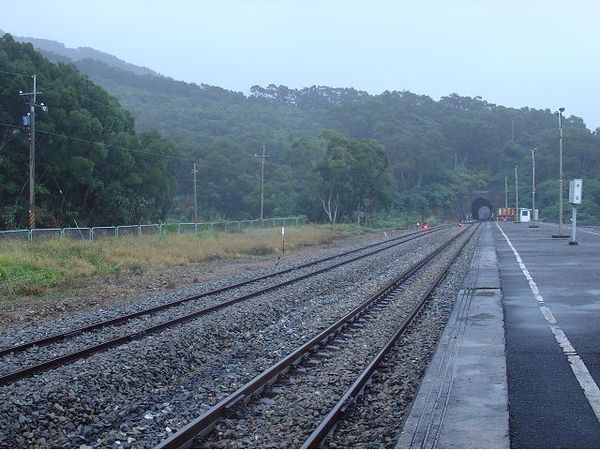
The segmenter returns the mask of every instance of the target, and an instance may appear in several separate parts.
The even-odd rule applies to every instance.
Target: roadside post
[[[571,240],[569,241],[569,245],[577,245],[576,234],[576,227],[577,205],[581,204],[582,194],[582,179],[574,179],[570,181],[569,194],[569,201],[572,206],[572,225]]]
[[[282,254],[285,254],[285,228],[283,225],[281,228],[282,246]]]

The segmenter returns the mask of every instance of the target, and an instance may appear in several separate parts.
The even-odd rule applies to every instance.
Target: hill
[[[176,149],[156,133],[136,133],[132,116],[121,107],[116,99],[82,75],[71,65],[51,63],[33,49],[33,45],[16,43],[9,34],[0,38],[0,228],[25,228],[28,206],[28,196],[24,194],[28,181],[29,153],[29,127],[22,125],[22,118],[28,111],[27,99],[19,95],[19,91],[31,92],[31,74],[36,74],[38,90],[42,92],[37,101],[49,106],[47,113],[38,108],[36,124],[36,213],[38,226],[86,226],[154,221],[166,217],[173,198]]]
[[[269,157],[266,162],[265,209],[266,216],[304,213],[315,219],[327,219],[326,199],[340,198],[339,217],[352,220],[359,214],[368,216],[387,209],[397,214],[424,216],[431,214],[461,216],[466,215],[465,200],[477,189],[503,189],[505,175],[512,179],[513,166],[530,167],[530,149],[537,147],[538,202],[543,217],[553,218],[558,215],[556,174],[558,165],[557,120],[551,110],[519,109],[492,104],[479,97],[470,98],[452,94],[435,101],[428,97],[405,91],[385,92],[376,96],[355,89],[318,86],[297,89],[273,85],[251,87],[249,95],[203,84],[186,83],[151,73],[139,74],[97,59],[85,58],[74,62],[78,69],[116,98],[134,116],[137,131],[157,130],[176,144],[186,161],[177,166],[178,193],[172,215],[177,218],[191,218],[193,196],[191,178],[192,162],[198,162],[199,209],[205,217],[257,217],[260,194],[260,158],[255,157],[265,144]],[[581,220],[600,220],[600,184],[597,173],[600,168],[600,138],[598,130],[590,132],[579,117],[572,116],[565,119],[565,178],[586,177],[586,193],[580,213]],[[377,191],[373,186],[353,189],[358,174],[371,172],[378,163],[388,192]],[[530,198],[531,177],[522,171],[520,193],[522,198]],[[379,157],[372,161],[364,161],[363,144]],[[512,181],[509,185],[509,199],[514,197]],[[355,173],[349,180],[340,174]]]
[[[140,75],[150,75],[159,76],[159,74],[148,68],[132,64],[122,60],[114,56],[89,47],[68,48],[62,43],[53,40],[25,37],[13,36],[14,40],[19,42],[30,43],[51,62],[76,62],[86,59],[90,59],[106,63],[107,65],[131,72]],[[6,34],[1,29],[0,36]]]
[[[258,162],[254,156],[265,144],[271,156],[267,164],[267,214],[307,213],[313,218],[325,217],[322,205],[307,198],[319,194],[306,192],[305,178],[325,154],[323,143],[315,139],[325,130],[334,130],[354,139],[373,139],[384,146],[389,169],[393,175],[393,210],[420,215],[465,216],[469,212],[465,207],[465,200],[475,190],[488,188],[503,189],[505,176],[512,180],[514,166],[530,167],[530,149],[538,147],[538,203],[543,217],[552,219],[558,216],[556,171],[558,166],[557,119],[552,111],[527,108],[516,109],[490,103],[479,97],[472,98],[451,94],[438,101],[406,91],[373,95],[352,89],[315,86],[297,90],[281,86],[252,86],[249,96],[212,86],[189,84],[163,77],[139,76],[87,59],[78,63],[80,70],[117,97],[136,119],[137,126],[142,130],[157,129],[176,143],[184,154],[200,163],[200,178],[203,182],[201,209],[211,214],[256,216],[259,189]],[[565,178],[587,177],[588,199],[580,211],[582,220],[600,221],[599,201],[591,201],[596,195],[600,148],[600,134],[588,130],[580,118],[572,116],[565,119],[565,137],[569,150],[565,154]],[[520,189],[522,199],[530,199],[531,174],[523,170]],[[179,193],[190,199],[190,185],[181,184]],[[513,182],[509,186],[509,199],[514,199]],[[179,174],[178,179],[186,179],[187,167]],[[353,211],[346,211],[349,219]]]

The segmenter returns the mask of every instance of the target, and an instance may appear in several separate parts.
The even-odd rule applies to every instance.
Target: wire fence
[[[203,233],[224,232],[233,232],[257,228],[272,228],[282,226],[297,226],[307,223],[307,216],[293,216],[264,219],[253,219],[249,220],[188,223],[167,223],[143,225],[135,225],[68,228],[38,228],[31,230],[10,230],[0,231],[0,240],[18,240],[31,242],[36,240],[67,238],[77,240],[97,240],[105,238],[118,238],[132,236]]]

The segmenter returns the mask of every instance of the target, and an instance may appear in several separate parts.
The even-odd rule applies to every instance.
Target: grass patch
[[[59,271],[36,264],[26,260],[20,260],[9,257],[2,257],[0,260],[0,287],[6,296],[37,295],[44,293],[49,288],[55,285],[61,277],[61,273]]]
[[[232,259],[281,253],[281,241],[280,228],[247,230],[235,233],[209,233],[157,236],[124,237],[119,239],[109,238],[93,242],[87,241],[74,241],[66,239],[41,241],[32,243],[0,242],[0,288],[3,293],[1,302],[7,304],[20,297],[29,296],[40,297],[52,291],[71,287],[83,278],[96,275],[119,275],[140,274],[147,270],[184,265],[221,259]],[[286,251],[299,247],[329,243],[337,238],[359,233],[359,229],[342,225],[333,226],[286,227]]]

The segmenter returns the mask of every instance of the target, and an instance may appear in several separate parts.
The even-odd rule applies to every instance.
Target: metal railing
[[[200,222],[180,223],[166,223],[142,225],[104,226],[97,227],[37,228],[33,230],[10,230],[0,231],[0,241],[7,240],[16,240],[29,241],[45,239],[54,239],[65,238],[83,240],[96,240],[104,238],[117,238],[131,236],[179,234],[225,232],[232,232],[256,228],[271,228],[281,226],[298,226],[307,222],[306,216],[295,216],[264,219],[257,219],[234,221]]]

